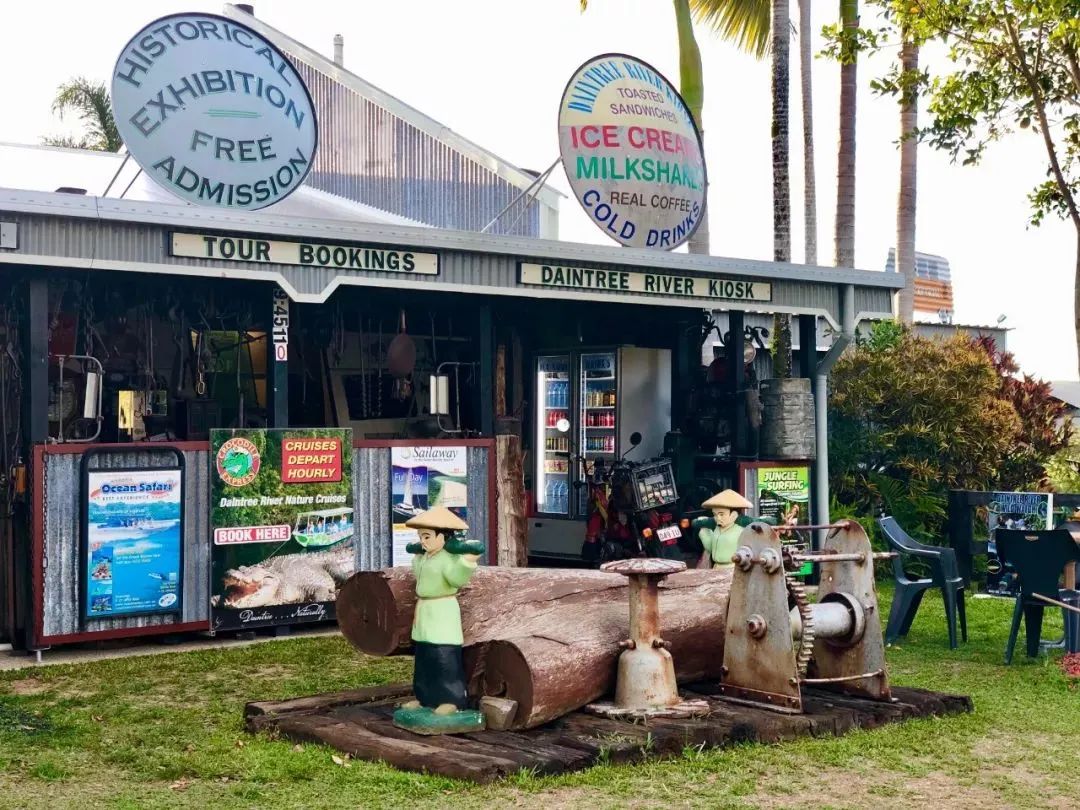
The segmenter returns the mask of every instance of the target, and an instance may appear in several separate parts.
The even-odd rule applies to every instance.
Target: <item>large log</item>
[[[614,602],[622,606],[623,626],[628,624],[627,580],[624,576],[589,570],[513,568],[481,566],[459,596],[465,645],[529,635],[533,627],[550,627],[554,622],[550,617],[557,611],[563,616],[587,616],[591,605]],[[338,624],[346,638],[362,653],[379,656],[411,653],[411,629],[416,600],[414,575],[409,567],[401,566],[377,571],[355,573],[339,590],[336,606]],[[698,587],[706,583],[719,581],[720,571],[689,571],[666,578],[661,584],[662,590]]]
[[[459,597],[467,645],[477,640],[471,628],[474,624],[485,625],[493,618],[517,606],[528,605],[540,610],[555,600],[568,600],[568,604],[578,604],[593,591],[626,590],[625,577],[597,571],[486,567],[478,569]],[[402,566],[377,571],[356,573],[340,589],[336,606],[338,623],[344,635],[361,652],[378,656],[411,653],[411,629],[416,600],[414,575],[409,567]]]
[[[519,703],[511,728],[532,728],[574,710],[613,690],[619,647],[630,631],[627,578],[595,571],[540,569],[481,568],[460,595],[467,675],[472,696],[501,696]],[[674,575],[660,583],[661,635],[671,643],[678,681],[685,682],[720,678],[730,573],[699,569]],[[413,575],[407,567],[355,574],[339,593],[337,612],[342,632],[360,651],[378,655],[408,653],[412,612],[415,602]]]
[[[619,650],[617,645],[628,633],[628,607],[625,601],[593,604],[585,615],[576,609],[555,609],[543,619],[520,628],[522,635],[494,640],[466,648],[466,668],[471,673],[470,692],[475,695],[494,695],[517,701],[518,707],[510,727],[515,729],[530,728],[546,723],[614,691]],[[661,636],[670,643],[678,681],[682,683],[721,678],[730,575],[710,572],[709,581],[690,587],[661,589],[660,604]]]

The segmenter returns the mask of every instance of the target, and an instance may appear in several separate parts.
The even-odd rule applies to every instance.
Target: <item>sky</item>
[[[258,18],[319,52],[332,57],[334,34],[344,36],[344,67],[513,164],[541,171],[558,158],[557,111],[564,85],[579,65],[600,52],[625,52],[649,62],[677,84],[678,52],[672,3],[655,0],[593,0],[583,15],[576,0],[480,0],[340,3],[329,0],[255,0]],[[1046,158],[1039,138],[1026,130],[994,145],[980,167],[953,166],[946,155],[920,145],[916,249],[947,257],[952,268],[956,323],[993,324],[1004,314],[1009,346],[1026,372],[1049,379],[1077,379],[1077,360],[1072,322],[1072,284],[1076,241],[1071,225],[1056,220],[1029,228],[1027,192],[1045,176]],[[153,18],[182,11],[221,13],[222,4],[200,0],[112,0],[106,4],[53,0],[47,3],[7,3],[0,31],[0,82],[5,104],[0,120],[0,142],[38,143],[42,136],[76,132],[77,121],[56,119],[49,106],[58,84],[77,74],[108,82],[117,56],[129,38]],[[705,84],[704,130],[709,179],[711,250],[717,256],[772,259],[771,99],[769,61],[758,61],[699,27]],[[895,237],[899,158],[899,112],[894,100],[873,95],[869,80],[887,71],[896,48],[860,62],[857,135],[856,266],[880,271]],[[840,67],[820,57],[813,66],[819,264],[832,264]],[[803,172],[801,114],[796,48],[793,41],[791,100],[792,259],[803,260]],[[570,196],[561,204],[560,238],[571,241],[612,244]],[[836,2],[817,4],[812,25],[821,51],[820,27],[835,21]],[[551,183],[569,196],[569,184],[559,168]],[[941,65],[942,55],[931,50],[928,57]]]

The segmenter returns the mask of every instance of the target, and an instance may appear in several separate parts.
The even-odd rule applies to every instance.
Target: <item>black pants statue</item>
[[[463,661],[462,646],[450,644],[436,644],[424,642],[414,642],[414,656],[415,660],[413,686],[416,699],[425,707],[433,709],[444,704],[451,704],[462,710],[467,707],[467,694]]]

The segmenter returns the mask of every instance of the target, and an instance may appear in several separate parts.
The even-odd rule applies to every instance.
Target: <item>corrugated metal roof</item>
[[[110,198],[120,198],[191,209],[197,207],[171,194],[142,171],[132,159],[124,165],[124,154],[80,149],[6,143],[0,142],[0,187],[33,191],[54,192],[61,187],[84,189],[88,196],[103,197],[108,189]],[[273,206],[273,212],[282,216],[349,220],[426,227],[423,223],[304,185],[287,198]]]
[[[242,212],[50,193],[0,190],[0,211],[23,212],[40,216],[60,216],[120,223],[164,225],[180,228],[197,228],[278,237],[353,242],[424,249],[478,253],[537,259],[548,263],[602,265],[646,268],[665,273],[685,271],[707,276],[716,275],[769,279],[804,285],[807,295],[814,295],[814,285],[853,285],[866,288],[900,289],[902,282],[896,274],[850,269],[656,251],[441,229],[311,218],[256,212]]]

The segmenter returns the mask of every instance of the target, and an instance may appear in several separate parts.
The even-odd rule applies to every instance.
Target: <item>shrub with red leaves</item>
[[[1062,668],[1067,677],[1080,678],[1080,653],[1072,653],[1064,656],[1061,662]]]
[[[1019,440],[1011,451],[1001,462],[999,469],[999,486],[1018,489],[1036,486],[1041,489],[1048,487],[1046,464],[1052,456],[1069,445],[1071,434],[1071,422],[1062,419],[1066,414],[1066,405],[1053,397],[1050,383],[1025,374],[1021,377],[1013,376],[1020,370],[1011,352],[998,350],[992,337],[984,336],[972,340],[988,354],[1000,379],[1002,398],[1013,405],[1022,424]]]

